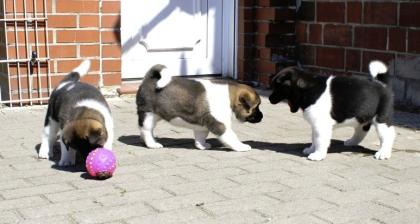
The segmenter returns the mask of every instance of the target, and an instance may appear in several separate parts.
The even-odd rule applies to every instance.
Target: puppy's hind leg
[[[370,129],[371,123],[370,123],[362,125],[362,124],[358,126],[354,129],[354,133],[352,137],[346,141],[344,143],[345,146],[355,146],[359,144],[365,137]]]
[[[153,134],[153,130],[156,124],[156,122],[160,119],[154,113],[150,112],[142,112],[138,111],[139,119],[140,133],[145,145],[149,148],[162,148],[163,146],[162,144],[158,143],[155,139]]]
[[[210,149],[212,144],[206,143],[206,137],[208,136],[209,132],[208,130],[194,130],[195,144],[196,148],[201,149],[199,150]]]
[[[56,140],[58,129],[59,131],[59,124],[50,117],[47,116],[46,119],[45,124],[42,135],[42,140],[38,155],[39,159],[40,158],[46,159],[50,157],[51,159],[53,156],[53,146]]]
[[[313,143],[315,151],[313,153],[309,154],[308,159],[310,160],[319,161],[325,159],[331,141],[333,125],[325,124],[316,124],[318,125],[313,125],[312,132],[313,130],[313,136],[314,140]]]
[[[393,126],[388,126],[387,124],[383,123],[377,123],[375,122],[374,124],[378,134],[380,141],[380,148],[375,154],[375,158],[381,160],[385,159],[389,159],[391,156],[393,143],[395,138],[395,130]]]

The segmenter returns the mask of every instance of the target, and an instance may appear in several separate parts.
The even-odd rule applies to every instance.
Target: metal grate
[[[0,78],[0,106],[18,106],[38,104],[42,104],[46,102],[51,92],[51,85],[48,30],[47,5],[46,0],[2,0],[2,13],[0,19],[0,46]]]

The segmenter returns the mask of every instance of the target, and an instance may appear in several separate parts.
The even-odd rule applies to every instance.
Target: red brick
[[[315,63],[315,47],[306,45],[299,45],[298,48],[298,59],[302,64],[309,65],[314,65]]]
[[[400,3],[400,10],[399,17],[400,15],[399,25],[404,26],[411,26],[420,27],[420,2],[404,2]]]
[[[350,23],[361,23],[362,19],[362,3],[360,2],[348,2],[347,5],[347,22]]]
[[[397,4],[395,3],[387,2],[389,3],[383,2],[365,2],[364,5],[364,15],[363,22],[366,24],[375,24],[396,25],[397,23]]]
[[[121,72],[121,60],[119,59],[115,60],[103,60],[102,63],[102,68],[103,72]]]
[[[322,25],[318,24],[310,24],[309,29],[309,43],[318,44],[322,44],[322,33],[323,35],[322,29]]]
[[[120,8],[121,2],[119,1],[103,1],[102,4],[102,13],[120,13]]]
[[[101,27],[106,28],[119,28],[120,26],[120,15],[103,15],[101,19]]]
[[[82,61],[83,60],[57,60],[57,72],[60,73],[67,73],[71,71],[79,65]],[[91,66],[89,72],[91,73],[99,70],[99,61],[97,60],[91,60]]]
[[[354,71],[358,72],[360,71],[361,59],[361,51],[357,50],[346,49],[346,70],[350,71]]]
[[[80,42],[85,43],[98,42],[99,40],[99,31],[97,30],[63,30],[59,31],[56,31],[57,35],[57,42],[60,43],[78,43]]]
[[[243,22],[239,23],[238,30],[239,33],[250,33],[255,32],[255,28],[254,28],[256,25],[254,21],[241,21]],[[256,27],[262,29],[266,28],[264,26],[264,25],[260,26],[262,27]],[[260,23],[259,22],[257,26],[260,24],[264,24],[265,23]],[[259,30],[256,32],[260,32]],[[262,31],[261,33],[263,33]],[[268,30],[268,27],[267,28]]]
[[[36,38],[38,39],[38,43],[44,43],[45,41],[46,35],[45,37],[45,32],[43,32],[43,29],[37,28],[40,29],[37,34],[39,35],[37,36],[36,37],[36,33],[32,31],[28,31],[28,42],[30,43],[34,43],[36,42]],[[21,31],[18,31],[17,34],[17,40],[16,42],[15,36],[15,32],[9,32],[11,31],[7,32],[8,43],[11,44],[13,44],[17,42],[20,43],[25,43],[25,32]],[[51,43],[52,43],[53,40],[52,35],[53,37],[53,33],[52,31],[48,31],[48,42]]]
[[[48,18],[48,24],[50,28],[55,27],[59,28],[70,27],[76,27],[77,25],[77,19],[75,15],[49,15]]]
[[[103,77],[104,85],[107,86],[112,86],[121,85],[121,73],[114,73],[110,74],[105,74]]]
[[[73,12],[76,13],[99,13],[99,1],[90,1],[70,0],[56,0],[56,12],[61,13]]]
[[[256,71],[262,73],[269,73],[273,74],[276,73],[276,63],[273,62],[268,60],[258,60],[256,63]]]
[[[387,41],[387,32],[386,28],[370,27],[356,27],[355,30],[355,45],[356,47],[360,47],[374,49],[379,49],[384,50],[386,49]]]
[[[351,46],[352,44],[352,27],[347,25],[338,25],[326,24],[324,28],[324,44],[331,45],[347,46]]]
[[[255,5],[255,4],[254,0],[239,0],[239,1],[238,5],[242,7],[251,7]]]
[[[120,36],[120,31],[116,30],[117,31],[103,31],[101,32],[102,40],[103,43],[119,43],[120,45],[120,41],[119,34]]]
[[[344,2],[318,2],[317,5],[317,21],[326,22],[344,22],[345,9],[345,5]]]
[[[278,21],[285,20],[294,20],[295,18],[295,11],[291,9],[287,8],[257,8],[256,10],[256,14],[255,19],[260,20],[274,20]]]
[[[76,45],[50,45],[50,56],[53,58],[73,58],[77,57]]]
[[[24,7],[23,2],[25,1],[15,1],[16,7],[15,10],[15,12],[19,13],[23,13],[24,11]],[[14,1],[10,0],[6,0],[4,1],[6,4],[6,12],[11,13],[13,13],[14,9],[13,8],[13,3]],[[38,13],[42,13],[43,11],[44,4],[42,3],[45,1],[41,0],[36,0],[36,10]],[[34,7],[33,0],[31,1],[26,1],[26,12],[34,12],[35,8]],[[52,12],[52,0],[47,0],[46,3],[47,12]]]
[[[395,28],[390,28],[389,31],[389,44],[388,49],[390,50],[404,52],[406,51],[406,31],[405,29]]]
[[[89,57],[100,56],[100,51],[99,53],[100,48],[98,44],[94,44],[96,45],[80,45],[80,57]]]
[[[98,27],[99,25],[99,15],[80,15],[79,22],[79,26],[80,28],[91,27]]]
[[[120,58],[121,56],[121,47],[118,45],[104,45],[102,49],[102,57],[107,58]]]
[[[340,69],[344,68],[344,49],[340,48],[324,47],[316,47],[316,65],[320,66],[325,67]]]
[[[81,78],[80,81],[86,83],[88,83],[96,87],[98,87],[99,83],[99,75],[97,74],[93,75],[95,74],[89,74],[91,75],[86,75]]]
[[[272,53],[271,48],[258,48],[257,52],[257,57],[260,59],[271,60],[272,56]]]
[[[271,7],[288,6],[289,5],[289,1],[285,0],[258,0],[257,5],[260,6],[267,7]]]
[[[363,54],[363,58],[362,71],[364,72],[368,72],[368,67],[369,63],[373,60],[380,60],[387,64],[391,64],[390,63],[394,58],[394,54],[392,53],[380,52],[364,51]]]
[[[303,43],[307,42],[307,31],[306,33],[307,28],[306,23],[298,22],[296,24],[296,37],[297,41]]]
[[[257,80],[260,85],[260,88],[269,88],[271,85],[271,81],[273,74],[269,74],[261,73],[257,75]]]
[[[409,30],[408,33],[408,52],[415,53],[420,53],[420,30]]]

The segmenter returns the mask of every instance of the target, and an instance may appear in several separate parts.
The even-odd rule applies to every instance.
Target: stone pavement
[[[0,109],[0,223],[186,223],[386,223],[420,223],[420,119],[418,114],[397,113],[395,120],[398,124],[394,153],[390,160],[380,161],[373,159],[374,150],[378,149],[378,140],[373,129],[362,143],[362,147],[344,147],[341,142],[352,135],[351,129],[344,128],[335,131],[332,146],[326,160],[313,163],[302,156],[301,151],[310,141],[310,131],[307,123],[303,121],[301,113],[291,114],[286,105],[270,105],[265,97],[261,109],[265,116],[260,124],[234,124],[234,129],[242,140],[253,146],[254,150],[243,153],[228,151],[212,136],[210,142],[217,147],[211,150],[202,151],[193,149],[192,131],[171,126],[160,122],[155,132],[166,147],[162,149],[146,149],[140,141],[133,97],[109,98],[115,122],[115,133],[114,149],[119,164],[114,177],[104,181],[91,180],[83,170],[83,165],[62,169],[56,166],[54,161],[38,160],[35,148],[39,144],[46,107],[38,106],[30,108]]]

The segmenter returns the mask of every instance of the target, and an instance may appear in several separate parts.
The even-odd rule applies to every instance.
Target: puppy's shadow
[[[156,138],[156,141],[163,145],[164,147],[173,148],[179,148],[191,150],[196,150],[194,143],[194,139],[190,138]],[[135,146],[146,147],[144,143],[140,140],[140,136],[138,135],[128,135],[124,136],[119,136],[118,141],[127,145]],[[210,139],[206,139],[206,142],[211,144],[212,146],[213,147],[209,150],[224,151],[231,151],[231,150],[227,148],[222,144],[215,138],[208,138]]]
[[[312,143],[276,143],[256,141],[245,141],[244,143],[248,144],[253,148],[261,150],[265,150],[276,151],[274,152],[289,154],[302,157],[306,157],[302,152],[304,148],[309,147]],[[351,152],[354,153],[361,153],[367,156],[374,155],[375,151],[366,148],[362,146],[344,146],[344,142],[340,140],[335,140],[333,139],[328,150],[328,154],[335,153]]]
[[[74,166],[70,166],[62,167],[58,166],[58,161],[60,160],[61,156],[60,144],[57,142],[56,142],[53,147],[53,156],[54,157],[47,159],[54,162],[55,164],[52,165],[51,168],[61,171],[72,172],[86,172],[86,170],[83,158],[80,157],[82,156],[77,155],[76,158],[76,165]],[[40,147],[41,144],[37,144],[34,148],[35,148],[36,154],[38,155]],[[87,173],[86,174],[89,176]]]

